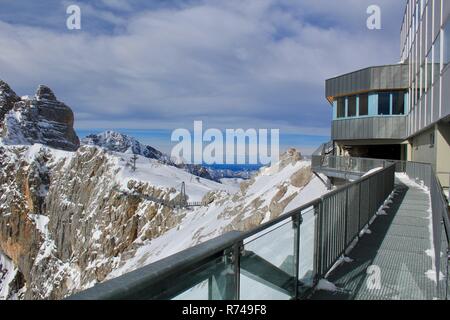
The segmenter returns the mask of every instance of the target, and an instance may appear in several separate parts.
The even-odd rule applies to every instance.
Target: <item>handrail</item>
[[[124,275],[96,285],[88,290],[74,295],[68,298],[70,300],[88,300],[129,299],[145,299],[151,297],[163,296],[163,292],[167,290],[161,283],[165,283],[166,279],[171,276],[178,273],[183,274],[189,270],[196,269],[203,264],[205,260],[209,260],[213,257],[221,257],[225,250],[241,240],[241,232],[233,231],[193,247],[187,249],[139,269],[125,274]],[[176,282],[172,281],[171,287],[175,286]]]
[[[70,297],[70,299],[168,299],[175,298],[187,290],[202,288],[208,291],[208,299],[239,299],[245,284],[241,283],[240,278],[242,273],[253,275],[252,279],[273,286],[285,284],[279,291],[286,292],[293,298],[299,298],[299,285],[303,282],[299,279],[300,249],[299,245],[302,222],[306,212],[313,212],[316,220],[314,235],[312,286],[328,273],[332,267],[359,235],[360,231],[368,225],[393,190],[395,171],[409,167],[422,174],[421,168],[386,160],[384,168],[330,192],[272,220],[246,232],[233,232],[178,253],[135,271],[97,285],[90,289]],[[245,242],[256,235],[260,236],[246,243],[255,245],[262,238],[270,237],[274,232],[288,233],[292,235],[293,246],[292,259],[284,261],[291,267],[287,269],[249,249]],[[430,185],[433,179],[425,179]]]

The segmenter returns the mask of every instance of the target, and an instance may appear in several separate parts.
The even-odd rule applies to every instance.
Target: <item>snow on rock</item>
[[[213,181],[194,176],[188,172],[152,159],[148,159],[142,156],[138,156],[135,163],[136,169],[131,165],[133,156],[129,154],[112,153],[114,154],[107,154],[113,166],[112,170],[116,173],[114,178],[116,183],[122,190],[129,189],[129,181],[138,181],[141,183],[148,183],[161,189],[170,190],[174,190],[171,192],[179,192],[181,189],[181,185],[184,181],[186,189],[186,194],[188,197],[188,201],[195,202],[201,202],[207,193],[221,190],[231,192],[235,192],[236,188]]]
[[[142,144],[134,138],[130,136],[118,132],[112,131],[106,131],[101,133],[88,135],[88,136],[81,140],[81,144],[88,145],[98,146],[108,150],[123,153],[133,154],[140,155],[147,158],[162,160],[168,160],[168,157],[161,152],[150,146]]]
[[[15,103],[19,101],[20,101],[20,99],[17,95],[10,87],[7,83],[1,80],[0,81],[0,127],[6,113],[7,113],[13,108]]]
[[[0,137],[3,144],[10,145],[31,145],[37,143],[41,143],[58,149],[75,151],[79,146],[79,140],[73,128],[74,120],[74,116],[72,110],[62,102],[58,101],[50,88],[42,85],[39,86],[33,98],[24,97],[24,99],[13,98],[8,101],[4,96],[6,91],[1,88],[5,84],[0,81],[0,88],[3,92],[0,96]]]
[[[241,189],[240,188],[241,183],[245,181],[245,179],[239,178],[222,178],[218,181],[223,184],[231,187],[237,190]]]
[[[220,183],[195,176],[183,169],[139,154],[134,161],[132,152],[111,151],[98,146],[84,145],[73,151],[48,146],[48,139],[43,144],[31,143],[27,132],[24,145],[0,145],[0,251],[3,256],[2,265],[8,265],[0,275],[2,298],[59,299],[92,286],[97,283],[122,274],[233,230],[249,230],[327,192],[326,187],[312,175],[309,162],[302,160],[300,154],[293,149],[284,154],[274,166],[263,168],[253,177],[237,185]],[[184,181],[188,200],[208,204],[201,207],[178,209],[163,203],[176,201]],[[54,104],[56,99],[50,90],[41,87],[32,103]],[[18,123],[22,123],[24,113],[12,114],[15,110],[9,110],[9,118],[17,116]],[[149,200],[154,198],[165,200],[161,202]]]
[[[209,170],[200,165],[186,164],[179,159],[172,159],[167,155],[148,145],[144,145],[134,138],[125,134],[113,131],[106,131],[101,133],[89,135],[81,140],[83,145],[97,146],[109,151],[134,155],[138,155],[150,159],[156,159],[165,164],[173,166],[184,170],[191,174],[210,180],[219,180],[217,179],[213,179]]]
[[[11,300],[20,298],[22,294],[19,288],[23,285],[21,282],[20,276],[18,273],[18,269],[10,259],[0,252],[0,300],[11,299]]]
[[[29,146],[6,146],[0,144],[0,238],[0,250],[17,267],[17,277],[23,279],[21,297],[29,299],[58,299],[101,281],[121,263],[133,256],[137,249],[173,229],[180,227],[180,221],[197,211],[185,209],[176,209],[136,196],[128,196],[122,191],[131,191],[135,194],[150,195],[170,201],[179,196],[182,181],[186,183],[186,193],[190,201],[208,200],[209,207],[198,208],[200,212],[216,207],[215,200],[229,198],[236,192],[236,188],[194,176],[187,172],[154,159],[137,156],[135,171],[130,164],[132,154],[107,151],[95,146],[82,146],[75,152],[58,150],[37,144]],[[210,216],[209,222],[203,222],[214,227],[214,216]],[[184,239],[178,237],[177,242],[182,244]]]
[[[286,212],[289,205],[295,198],[295,205],[312,201],[311,197],[320,196],[328,191],[318,178],[312,178],[309,161],[302,161],[298,153],[291,150],[287,154],[283,155],[280,162],[271,167],[261,169],[259,173],[250,180],[241,183],[241,191],[231,196],[222,191],[214,194],[216,199],[210,206],[200,208],[188,213],[180,222],[178,226],[138,248],[134,256],[123,262],[120,267],[112,272],[107,278],[110,279],[131,271],[223,234],[232,230],[248,230],[261,224]]]

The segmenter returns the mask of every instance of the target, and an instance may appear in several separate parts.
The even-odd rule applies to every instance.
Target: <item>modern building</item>
[[[450,0],[408,0],[401,29],[401,64],[371,67],[326,80],[326,97],[333,107],[332,139],[336,155],[405,160],[431,163],[438,175],[443,186],[448,188],[450,183],[450,6]]]

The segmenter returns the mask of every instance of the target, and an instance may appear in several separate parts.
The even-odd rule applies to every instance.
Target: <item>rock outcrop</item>
[[[13,108],[15,103],[20,101],[20,97],[13,91],[7,83],[1,80],[0,81],[0,128],[2,125],[2,123],[7,112],[8,113]]]
[[[224,218],[228,218],[232,219],[226,229],[227,231],[238,230],[244,231],[255,227],[266,221],[273,219],[279,216],[284,212],[286,207],[298,196],[302,190],[312,180],[312,174],[310,166],[306,162],[302,161],[302,155],[295,149],[289,149],[282,154],[278,163],[266,168],[261,169],[259,173],[241,184],[241,193],[236,195],[232,201],[238,206],[230,206],[223,211],[220,216]],[[261,180],[266,180],[266,186],[262,186],[259,190],[255,191],[255,185],[259,185]],[[286,179],[278,180],[277,176],[287,176]]]
[[[31,98],[26,97],[18,100],[13,92],[5,90],[2,92],[7,92],[3,98],[3,105],[0,99],[1,112],[5,112],[2,120],[1,133],[0,133],[3,143],[9,145],[22,145],[40,143],[59,149],[74,151],[79,148],[80,142],[73,128],[74,122],[74,115],[71,109],[63,103],[57,100],[51,89],[42,85],[38,87],[35,97]],[[3,82],[2,82],[5,89],[10,88]]]

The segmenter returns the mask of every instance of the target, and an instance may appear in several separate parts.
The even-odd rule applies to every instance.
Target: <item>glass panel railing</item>
[[[309,288],[314,285],[315,272],[314,265],[314,260],[316,255],[315,240],[315,232],[317,225],[317,214],[316,216],[313,206],[311,208],[302,213],[303,221],[300,227],[300,234],[299,257],[299,267],[298,272],[299,286]]]
[[[376,159],[361,158],[357,158],[338,156],[312,156],[312,168],[317,169],[321,168],[326,169],[356,173],[362,174],[376,168],[383,168],[387,166],[388,162],[384,160]]]
[[[200,283],[180,294],[172,299],[173,300],[209,300],[209,289],[208,291],[209,280],[205,280]]]
[[[237,278],[235,274],[233,262],[229,255],[225,254],[225,255],[216,259],[212,260],[196,269],[183,276],[183,280],[173,284],[176,287],[187,289],[171,299],[173,300],[230,300],[235,299],[237,291]]]
[[[297,230],[297,225],[290,218],[288,222],[285,221],[252,237],[244,243],[243,251],[240,260],[240,300],[247,300],[256,299],[263,300],[284,300],[291,299],[296,296],[295,284],[296,257],[295,250],[295,246]]]

